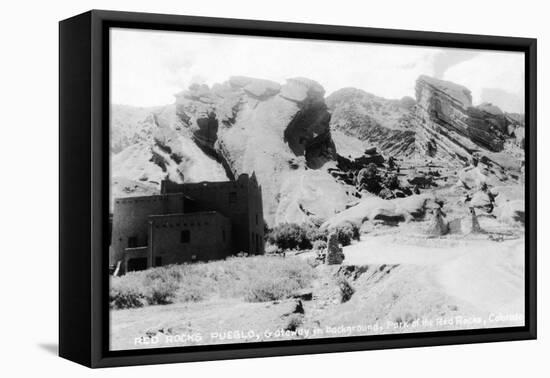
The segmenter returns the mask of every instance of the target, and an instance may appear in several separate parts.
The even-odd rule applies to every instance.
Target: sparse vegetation
[[[295,331],[300,327],[302,326],[303,322],[303,316],[299,314],[293,314],[289,316],[288,322],[285,328],[285,330],[291,331]]]
[[[313,242],[312,250],[320,252],[327,249],[327,242],[324,240],[320,239]]]
[[[354,289],[346,278],[342,276],[338,278],[338,284],[340,291],[341,303],[344,303],[350,300],[354,293],[355,293],[355,289]]]
[[[298,258],[289,258],[256,256],[254,257],[234,257],[226,260],[203,263],[176,265],[155,268],[145,271],[128,273],[124,276],[111,278],[110,293],[110,307],[114,309],[132,308],[145,306],[183,302],[194,302],[201,301],[213,296],[241,298],[251,302],[262,302],[283,299],[288,297],[298,290],[308,287],[314,278],[314,269],[305,261]]]
[[[359,240],[360,234],[359,229],[356,225],[349,223],[344,224],[329,230],[319,228],[321,222],[300,224],[294,223],[283,223],[270,230],[267,235],[267,239],[270,244],[275,245],[280,251],[291,250],[307,250],[311,249],[318,250],[325,248],[327,239],[329,233],[333,232],[337,233],[339,243],[343,246],[350,245],[352,240]]]

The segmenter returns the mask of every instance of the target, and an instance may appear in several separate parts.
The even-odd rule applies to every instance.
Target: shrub
[[[293,287],[290,287],[291,290],[287,290],[290,288],[286,284],[284,280],[274,280],[267,278],[269,279],[260,279],[257,281],[253,282],[249,290],[245,296],[245,300],[249,302],[264,302],[273,301],[277,300],[282,299],[289,295]]]
[[[286,250],[293,249],[310,249],[312,245],[310,239],[313,235],[308,227],[299,225],[295,223],[282,223],[272,229],[269,235],[269,241],[273,244],[277,245],[280,249]],[[311,233],[308,235],[308,230]]]
[[[378,173],[378,167],[374,163],[370,163],[367,167],[362,169],[359,173],[358,179],[361,187],[372,193],[377,194],[382,188],[381,183],[381,179]]]
[[[125,277],[115,277],[111,279],[110,286],[109,296],[110,308],[114,309],[133,308],[142,307],[146,302],[145,296],[143,294],[137,280],[131,279],[133,278],[129,275]]]
[[[326,241],[327,237],[326,232],[320,230],[319,226],[316,225],[311,223],[308,223],[303,226],[305,230],[306,234],[306,237],[312,245],[317,241]]]
[[[293,293],[310,285],[314,277],[314,273],[312,267],[304,260],[298,258],[294,259],[278,259],[281,261],[273,261],[265,271],[257,271],[251,278],[248,284],[248,289],[245,295],[245,300],[252,302],[262,302],[278,300],[290,297]]]
[[[341,303],[345,303],[345,302],[349,301],[355,292],[355,290],[348,281],[345,277],[339,277],[338,282],[339,287],[340,291]]]
[[[390,175],[384,179],[384,184],[388,189],[392,190],[399,189],[400,186],[400,182],[398,176],[394,174],[393,174],[391,175]]]
[[[303,323],[303,316],[298,314],[293,314],[289,316],[289,317],[285,330],[290,331],[296,331]]]
[[[314,241],[312,248],[313,250],[318,251],[322,251],[326,249],[327,247],[327,242],[324,240],[321,239],[319,240]]]
[[[147,301],[150,305],[165,304],[169,304],[173,302],[179,287],[179,284],[182,278],[181,274],[182,273],[172,267],[169,267],[164,269],[160,268],[156,268],[146,272],[143,282]]]
[[[350,245],[352,240],[359,240],[360,236],[359,229],[356,225],[350,223],[346,223],[336,227],[331,230],[331,231],[336,233],[339,242],[342,246],[346,246]]]
[[[179,288],[176,294],[174,302],[199,302],[206,298],[206,292],[205,288],[198,285],[186,285],[188,286],[183,286]]]
[[[114,309],[141,307],[145,305],[161,305],[173,303],[194,302],[201,301],[212,296],[242,298],[248,301],[259,302],[283,299],[291,296],[297,291],[310,285],[314,277],[314,269],[303,259],[296,257],[252,256],[254,257],[235,257],[224,260],[200,263],[165,266],[138,272],[131,272],[121,277],[112,277],[110,291],[110,306]]]

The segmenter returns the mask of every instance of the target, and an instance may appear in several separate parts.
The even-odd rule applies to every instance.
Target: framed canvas
[[[99,367],[531,339],[536,338],[536,39],[102,11],[94,10],[60,22],[60,214],[59,355],[90,367]]]

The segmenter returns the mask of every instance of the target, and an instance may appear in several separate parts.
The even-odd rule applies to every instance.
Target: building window
[[[188,230],[182,230],[180,236],[180,242],[183,243],[189,243],[190,241],[190,231]]]
[[[128,237],[128,248],[136,248],[138,245],[138,240],[137,236],[130,236],[132,237]]]
[[[237,203],[237,193],[235,192],[229,192],[229,199],[228,197],[229,203]]]
[[[255,217],[256,225],[258,225],[258,214],[256,214]]]

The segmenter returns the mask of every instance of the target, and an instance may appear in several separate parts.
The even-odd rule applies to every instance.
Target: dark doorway
[[[127,270],[130,271],[138,271],[147,269],[147,260],[149,260],[146,257],[142,258],[133,258],[127,261]]]
[[[155,267],[162,266],[162,258],[160,257],[155,257]]]
[[[182,230],[180,236],[180,242],[183,243],[189,243],[190,241],[190,231],[188,230]]]

